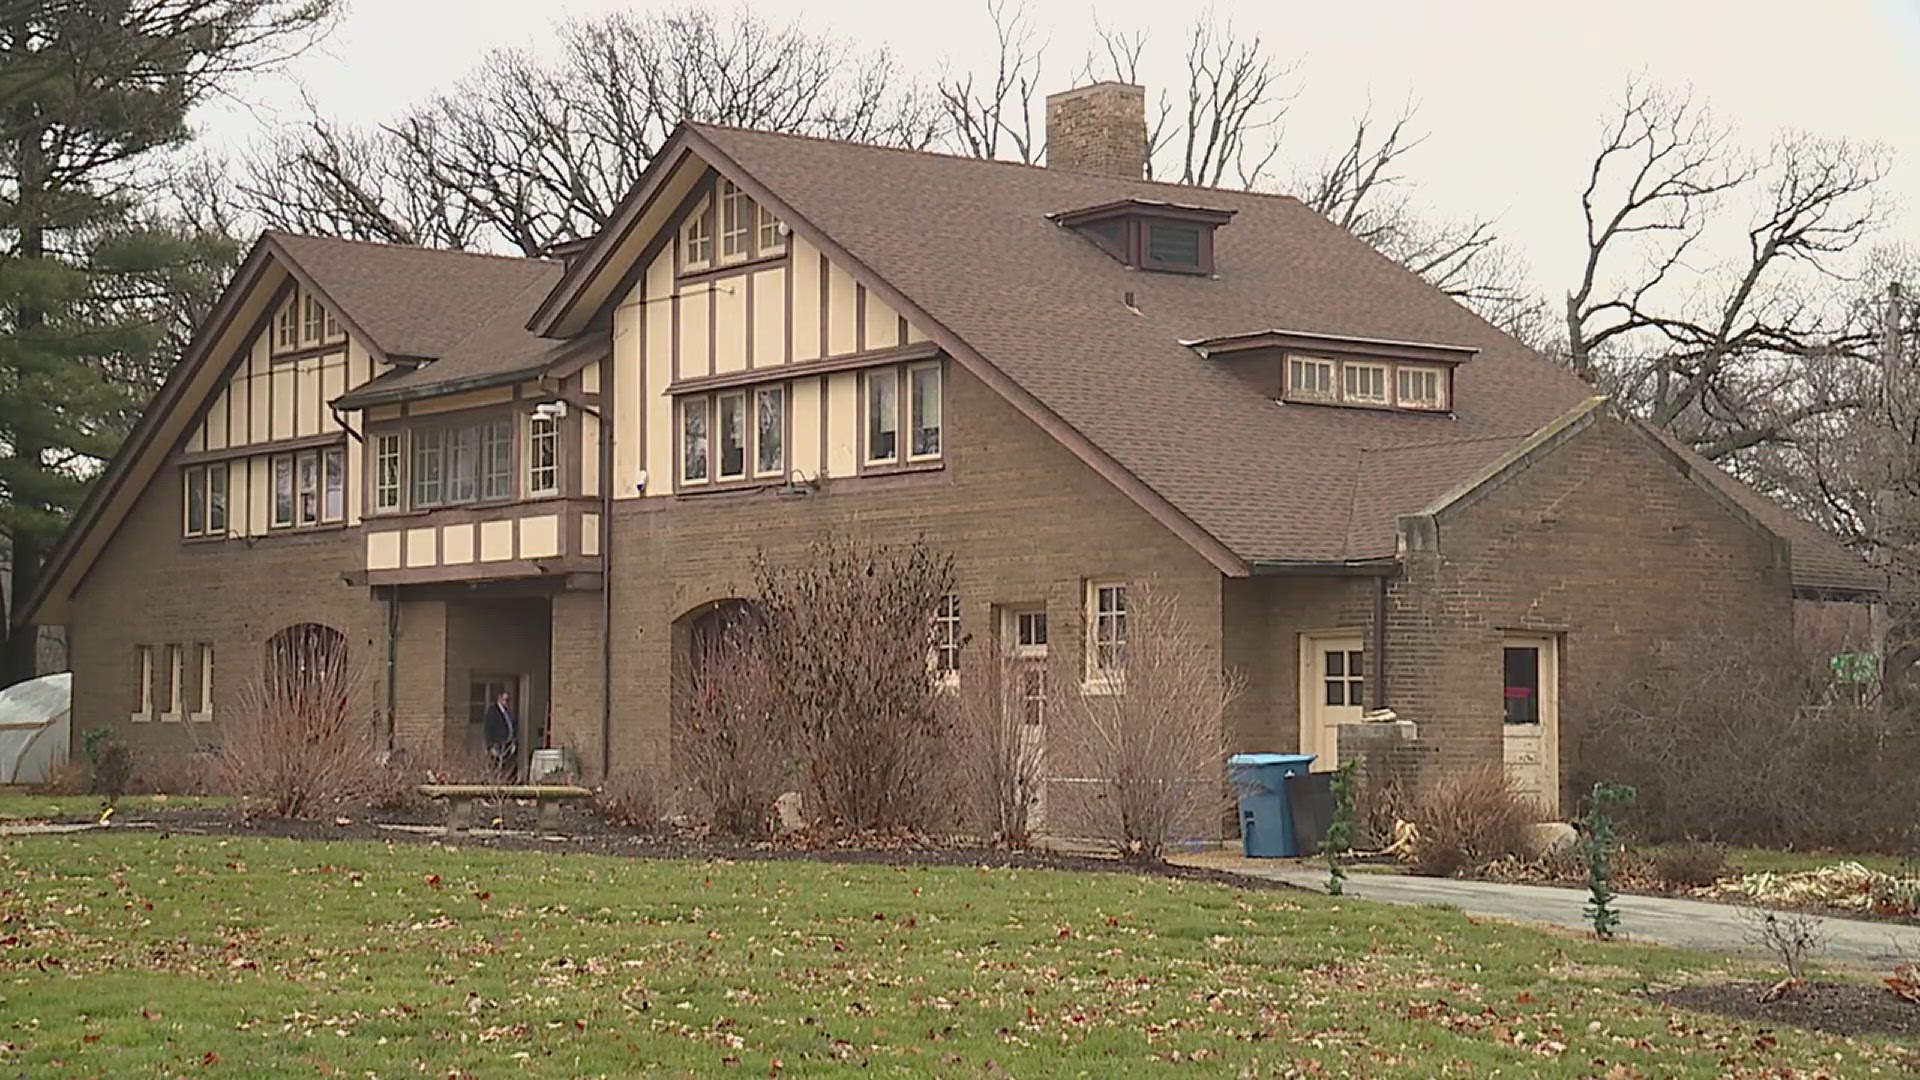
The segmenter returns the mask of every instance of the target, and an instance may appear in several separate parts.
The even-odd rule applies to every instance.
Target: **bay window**
[[[512,497],[512,426],[510,420],[503,418],[456,426],[414,429],[411,433],[413,444],[413,506],[416,510],[481,501],[504,500]]]

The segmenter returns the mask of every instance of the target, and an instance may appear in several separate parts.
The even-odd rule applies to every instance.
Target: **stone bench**
[[[559,806],[564,802],[591,798],[593,793],[590,789],[569,785],[514,784],[421,784],[416,789],[418,793],[431,799],[444,800],[449,804],[448,832],[461,832],[471,827],[474,802],[484,799],[531,799],[535,801],[538,828],[551,829],[557,826]]]

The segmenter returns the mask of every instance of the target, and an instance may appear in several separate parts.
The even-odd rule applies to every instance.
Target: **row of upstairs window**
[[[187,668],[189,651],[181,644],[135,646],[135,659],[139,681],[136,687],[130,719],[138,723],[155,721],[176,722],[184,720],[207,722],[213,719],[214,652],[211,643],[196,643],[192,648],[192,669]],[[190,689],[186,681],[191,672],[194,684]]]
[[[750,196],[726,179],[718,179],[712,196],[701,199],[681,226],[681,272],[692,272],[783,255],[787,249],[787,228],[771,211],[758,205]]]
[[[1450,371],[1440,366],[1296,355],[1288,356],[1283,397],[1287,401],[1442,412],[1450,408]]]
[[[679,480],[681,487],[699,487],[715,483],[785,479],[790,471],[791,392],[789,383],[780,383],[679,397],[676,408],[679,427]],[[861,374],[861,462],[869,470],[937,462],[943,451],[943,394],[941,365],[937,362],[871,369]]]
[[[271,480],[270,527],[277,530],[312,528],[344,522],[346,495],[346,462],[344,446],[328,446],[268,457]],[[220,539],[230,536],[233,463],[224,461],[183,468],[183,534],[189,538]]]
[[[345,339],[345,333],[335,313],[310,291],[297,288],[285,301],[274,317],[270,352],[277,354],[337,343]]]
[[[375,433],[369,438],[372,463],[372,512],[387,513],[480,503],[553,496],[561,494],[560,421],[555,418],[527,412],[521,428],[524,437],[516,444],[514,420],[509,416]],[[517,493],[516,476],[524,477]]]

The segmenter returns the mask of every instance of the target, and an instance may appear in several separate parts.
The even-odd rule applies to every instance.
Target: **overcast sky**
[[[1889,193],[1901,203],[1889,239],[1920,233],[1920,0],[1612,0],[1603,4],[1524,0],[1373,0],[1365,5],[1270,2],[1211,5],[1244,33],[1261,35],[1275,55],[1298,61],[1284,147],[1295,160],[1319,159],[1370,99],[1379,113],[1412,99],[1429,138],[1408,161],[1423,203],[1448,216],[1492,216],[1529,261],[1543,290],[1562,292],[1580,251],[1577,195],[1602,113],[1632,72],[1673,87],[1690,86],[1757,146],[1781,126],[1884,143],[1897,155]],[[325,114],[343,120],[375,124],[457,78],[498,45],[544,48],[555,18],[677,5],[591,0],[350,0],[353,6],[332,38],[282,75],[255,83],[201,118],[207,137],[226,146],[242,147],[273,126],[298,121],[301,88]],[[771,22],[803,18],[813,29],[892,49],[906,70],[935,74],[944,59],[960,67],[991,58],[991,27],[982,1],[943,4],[861,0],[754,0],[753,9]],[[1105,26],[1151,29],[1164,64],[1147,74],[1153,91],[1183,80],[1178,40],[1202,5],[1171,0],[1029,0],[1033,19],[1049,36],[1045,89],[1067,89],[1087,52],[1095,9]]]

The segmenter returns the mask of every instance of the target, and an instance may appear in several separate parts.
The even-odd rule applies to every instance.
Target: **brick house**
[[[111,726],[153,763],[211,741],[276,642],[337,634],[371,676],[393,744],[453,751],[479,745],[479,704],[507,688],[543,743],[572,749],[587,776],[670,765],[675,661],[697,623],[746,587],[756,551],[779,558],[831,534],[932,542],[955,554],[959,590],[936,630],[975,644],[936,660],[963,678],[988,650],[1015,652],[1060,685],[1109,688],[1125,634],[1128,585],[1151,579],[1199,623],[1222,664],[1247,678],[1227,736],[1233,748],[1339,754],[1340,727],[1384,706],[1417,723],[1422,763],[1505,762],[1555,813],[1568,808],[1579,733],[1609,685],[1645,663],[1650,645],[1715,619],[1771,649],[1790,639],[1796,600],[1872,601],[1879,580],[1821,533],[1611,407],[1588,388],[1291,198],[1143,181],[1144,101],[1139,88],[1102,83],[1049,99],[1049,168],[688,124],[672,137],[602,232],[551,262],[265,234],[52,558],[28,620],[69,626],[76,732]]]

